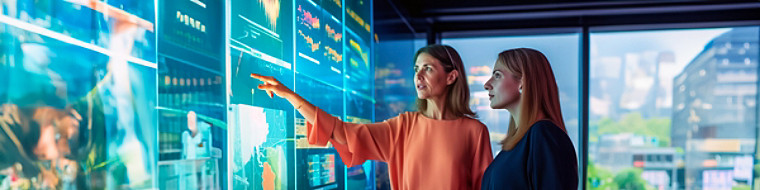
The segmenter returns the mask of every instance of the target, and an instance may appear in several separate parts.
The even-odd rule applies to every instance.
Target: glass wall
[[[0,1],[0,156],[0,189],[157,189],[157,169],[158,153],[157,138],[157,97],[155,11],[153,0],[142,3],[119,1]]]
[[[569,34],[538,35],[526,36],[485,37],[471,38],[447,38],[442,40],[443,44],[452,45],[460,54],[466,69],[471,96],[470,108],[478,114],[478,119],[487,126],[491,134],[490,135],[494,158],[502,148],[500,142],[505,138],[508,129],[510,116],[508,110],[493,110],[489,105],[488,93],[484,88],[484,84],[491,76],[498,54],[503,51],[514,48],[530,48],[538,50],[545,54],[552,67],[558,87],[562,113],[567,131],[577,150],[579,139],[578,129],[580,116],[578,112],[579,82],[579,47],[580,34]]]
[[[615,32],[590,33],[589,129],[588,166],[587,189],[629,188],[638,189],[750,189],[754,184],[757,136],[757,107],[758,27],[738,27],[732,28]]]
[[[389,188],[387,167],[372,161],[348,169],[333,148],[308,145],[305,120],[283,98],[270,98],[248,74],[255,73],[272,76],[330,114],[347,122],[362,123],[381,121],[415,109],[412,65],[414,52],[425,44],[410,26],[374,28],[374,1],[369,0],[159,1],[122,1],[0,0],[0,189],[385,189]],[[585,189],[759,189],[760,164],[757,96],[760,26],[747,27],[603,32],[592,32],[586,40],[578,33],[491,36],[446,38],[441,41],[457,49],[465,62],[471,96],[470,105],[490,130],[494,157],[498,154],[510,120],[507,110],[491,110],[484,84],[489,78],[499,51],[523,47],[536,49],[547,55],[557,80],[563,117],[570,137],[580,157],[587,159]],[[580,81],[583,52],[580,42],[590,41],[588,81]],[[582,99],[588,99],[589,113],[580,113]],[[588,120],[588,131],[581,131],[580,122]],[[583,86],[588,86],[589,94],[581,96]],[[588,147],[581,147],[583,138],[588,140]]]

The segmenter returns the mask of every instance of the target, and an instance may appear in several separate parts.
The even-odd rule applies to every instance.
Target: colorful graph
[[[342,33],[340,32],[336,32],[334,28],[327,24],[325,24],[325,29],[327,33],[328,37],[336,42],[341,42],[342,40]]]
[[[298,32],[301,37],[306,41],[306,43],[310,45],[312,53],[313,52],[315,52],[320,49],[320,46],[321,42],[315,42],[315,41],[311,36],[304,34],[300,29]]]
[[[310,177],[309,182],[311,186],[319,186],[324,184],[328,184],[336,182],[335,171],[335,154],[325,154],[323,155],[310,155],[308,161]]]
[[[352,19],[358,23],[358,25],[363,26],[366,31],[369,32],[370,32],[370,24],[365,22],[365,20],[350,8],[347,8],[346,10],[348,14]]]
[[[343,59],[343,58],[342,54],[329,46],[325,46],[325,51],[324,56],[326,57],[330,60],[337,62],[341,62]]]
[[[315,16],[309,11],[304,9],[303,9],[300,4],[298,8],[299,15],[298,19],[299,23],[309,28],[310,29],[319,29],[320,27],[320,22],[319,18]]]
[[[368,57],[368,53],[365,53],[362,49],[362,48],[357,42],[352,39],[349,42],[351,47],[355,50],[356,50],[356,53],[359,54],[365,64],[368,63],[369,63]],[[358,67],[358,65],[355,66]],[[353,67],[353,62],[352,65]]]
[[[261,8],[263,8],[266,16],[269,22],[269,26],[272,31],[276,32],[277,22],[279,18],[280,12],[280,0],[258,0],[260,4]]]

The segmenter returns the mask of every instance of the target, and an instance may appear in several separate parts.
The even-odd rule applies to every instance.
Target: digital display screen
[[[315,0],[233,0],[229,2],[201,0],[134,1],[119,0],[7,0],[0,3],[0,127],[0,189],[181,189],[260,189],[271,190],[318,189],[373,189],[374,162],[347,169],[333,146],[313,146],[306,142],[306,120],[283,98],[270,96],[256,87],[262,83],[250,77],[251,73],[274,77],[283,84],[329,114],[347,122],[370,123],[374,121],[373,66],[371,59],[371,1]]]
[[[220,188],[225,186],[217,181],[225,178],[227,165],[226,161],[227,143],[226,102],[224,95],[225,82],[221,73],[200,67],[191,62],[164,57],[160,57],[158,75],[159,106],[157,108],[159,115],[159,170],[160,188],[171,189],[192,189],[205,187],[212,188]]]
[[[0,78],[0,97],[4,97],[0,112],[0,160],[0,177],[16,182],[26,188],[41,189],[64,187],[79,189],[104,189],[110,187],[119,187],[140,189],[156,187],[156,164],[158,160],[157,131],[157,88],[156,63],[135,57],[112,56],[118,54],[127,55],[139,46],[104,49],[105,48],[83,42],[25,22],[5,22],[1,25],[0,67],[3,74]],[[128,44],[141,34],[133,33],[129,35],[113,34],[110,38]]]
[[[374,88],[374,78],[372,77],[374,74],[374,66],[371,61],[369,46],[366,42],[352,33],[351,32],[347,39],[348,43],[348,47],[345,54],[347,59],[346,68],[346,89],[352,90],[365,95],[370,96]]]
[[[231,11],[230,16],[230,45],[239,48],[258,54],[263,54],[268,57],[292,63],[293,33],[293,1],[285,0],[232,0],[230,7]]]
[[[231,165],[233,175],[232,180],[232,185],[233,189],[287,189],[290,182],[294,165],[290,158],[293,152],[293,142],[287,139],[288,133],[287,113],[281,110],[271,109],[242,104],[230,104],[231,127],[230,130],[232,146],[231,156],[232,160]]]
[[[306,75],[336,86],[343,86],[343,50],[342,46],[343,40],[343,28],[339,20],[320,7],[313,0],[296,0],[296,14],[297,18],[296,27],[296,50],[297,54],[296,59],[296,72],[300,74]]]
[[[159,38],[164,41],[170,42],[178,46],[206,55],[213,57],[219,57],[222,51],[224,22],[223,21],[223,1],[195,0],[169,0],[165,1],[160,1],[161,5],[161,9],[159,12],[161,20],[160,24],[161,26]],[[173,52],[173,48],[162,49],[169,54],[180,54]],[[202,65],[206,63],[198,63]],[[212,68],[215,66],[207,66]]]

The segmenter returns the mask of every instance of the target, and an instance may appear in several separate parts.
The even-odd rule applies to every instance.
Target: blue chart
[[[0,101],[0,126],[0,189],[6,189],[6,181],[12,181],[10,189],[235,189],[293,190],[298,189],[360,189],[371,186],[371,164],[347,169],[333,147],[309,145],[306,141],[306,121],[284,98],[272,98],[256,87],[262,83],[251,78],[250,73],[272,76],[333,116],[355,123],[369,123],[373,117],[371,42],[371,1],[315,0],[234,0],[228,1],[192,0],[139,1],[123,0],[0,0]]]
[[[178,0],[167,0],[161,2],[159,14],[162,22],[160,22],[161,30],[159,36],[162,41],[170,42],[180,47],[189,49],[192,51],[213,57],[220,57],[223,43],[223,1],[195,0],[196,1]],[[179,48],[162,48],[160,53],[168,53],[185,58],[187,56],[177,52]],[[211,64],[210,69],[218,64]],[[203,65],[206,63],[198,63]]]
[[[347,38],[348,44],[346,51],[347,64],[346,69],[346,89],[355,91],[365,95],[371,95],[374,87],[374,78],[372,77],[374,73],[374,67],[371,63],[370,59],[369,44],[361,38],[355,35],[355,33],[350,33]]]
[[[296,0],[296,61],[295,67],[297,73],[312,77],[335,86],[343,86],[343,68],[342,41],[343,37],[342,32],[342,26],[338,18],[331,15],[312,0]]]
[[[292,1],[272,0],[254,0],[250,1],[242,0],[233,0],[231,3],[231,9],[230,17],[231,21],[230,42],[231,45],[249,51],[264,54],[288,62],[292,62],[292,36],[293,32],[292,23]]]

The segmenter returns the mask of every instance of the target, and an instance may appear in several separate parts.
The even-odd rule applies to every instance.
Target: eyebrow
[[[432,64],[426,63],[422,63],[418,65],[418,64],[413,65],[416,67],[420,67],[429,66]]]

